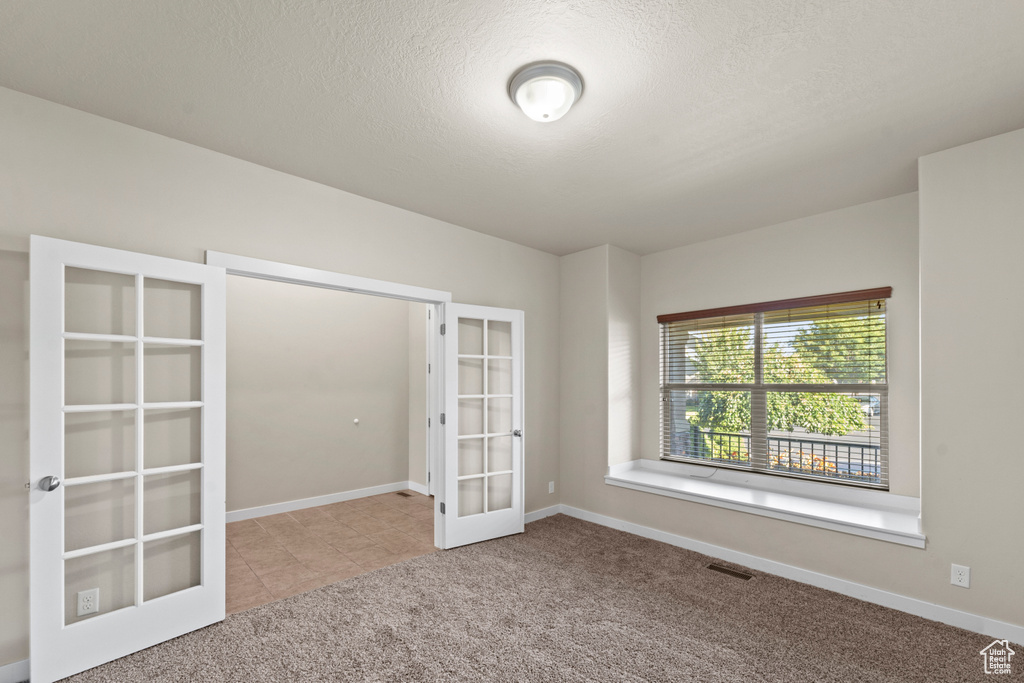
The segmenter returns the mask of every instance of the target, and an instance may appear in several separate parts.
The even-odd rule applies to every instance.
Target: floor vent
[[[743,572],[735,570],[716,564],[710,564],[707,568],[720,573],[736,578],[741,579],[745,581],[753,578],[753,575]]]
[[[411,494],[408,493],[403,491],[404,492],[397,492],[397,495],[404,497],[411,497]]]

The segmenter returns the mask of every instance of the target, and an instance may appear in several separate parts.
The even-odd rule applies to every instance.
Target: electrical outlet
[[[554,481],[550,481],[548,487],[548,492],[549,494],[553,494],[555,490],[555,483]]]
[[[953,564],[951,567],[951,584],[959,587],[968,588],[970,587],[970,567]]]
[[[99,588],[94,588],[88,590],[79,592],[77,595],[78,600],[77,615],[82,616],[99,612]]]

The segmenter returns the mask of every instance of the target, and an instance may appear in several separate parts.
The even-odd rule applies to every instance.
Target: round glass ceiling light
[[[576,71],[567,65],[554,62],[545,62],[529,65],[519,70],[512,78],[509,84],[509,93],[512,99],[530,119],[540,122],[553,122],[562,117],[581,96],[583,91],[582,79]]]

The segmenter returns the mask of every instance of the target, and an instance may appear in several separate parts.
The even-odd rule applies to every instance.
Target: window
[[[886,353],[886,301],[891,295],[891,287],[661,316],[661,459],[888,489],[888,423]]]

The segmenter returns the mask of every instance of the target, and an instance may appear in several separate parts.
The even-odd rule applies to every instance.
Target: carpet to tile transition
[[[903,682],[956,683],[994,678],[983,673],[980,651],[993,639],[756,571],[749,582],[706,569],[712,558],[560,515],[529,524],[525,534],[424,556],[228,617],[225,621],[70,678],[76,682],[241,681],[248,683],[283,681],[727,681]],[[998,681],[1022,678],[1024,648],[1019,648],[1013,675],[998,677]]]

